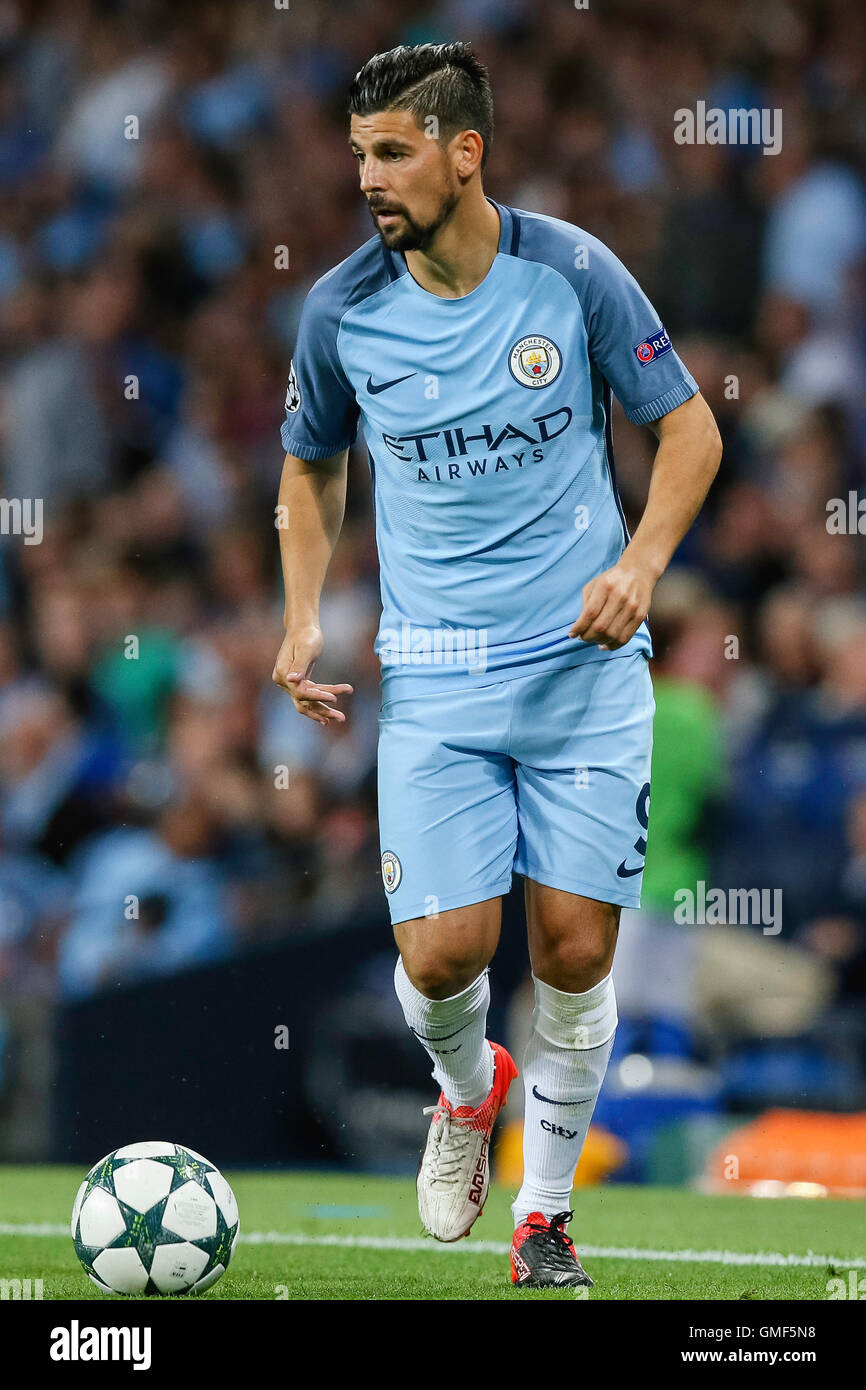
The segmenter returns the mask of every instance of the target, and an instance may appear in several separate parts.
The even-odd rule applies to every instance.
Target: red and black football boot
[[[548,1220],[539,1212],[532,1213],[515,1229],[511,1251],[511,1275],[513,1283],[522,1288],[540,1288],[574,1286],[593,1287],[593,1281],[582,1267],[574,1248],[573,1242],[564,1229],[573,1216],[572,1211],[566,1211]]]

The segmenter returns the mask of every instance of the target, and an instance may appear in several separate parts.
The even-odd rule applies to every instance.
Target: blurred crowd
[[[605,240],[642,282],[718,418],[726,454],[711,500],[659,588],[652,616],[660,726],[646,886],[648,909],[668,913],[673,888],[691,881],[783,889],[785,936],[832,965],[839,998],[866,994],[866,549],[856,529],[856,496],[866,496],[866,12],[856,1],[784,0],[766,7],[743,0],[618,0],[581,10],[567,0],[295,0],[285,9],[269,4],[150,0],[3,0],[0,16],[0,495],[43,500],[42,539],[0,533],[0,1006],[26,994],[67,998],[231,953],[380,904],[375,778],[378,665],[371,649],[379,612],[369,479],[362,446],[352,453],[348,514],[321,608],[326,647],[318,675],[354,684],[347,724],[325,730],[300,716],[269,678],[282,633],[282,594],[274,520],[285,385],[300,308],[312,281],[373,233],[346,144],[345,87],[370,54],[402,42],[470,38],[492,72],[497,126],[485,187],[497,200],[571,220]],[[674,112],[704,100],[708,107],[767,107],[783,111],[782,150],[674,142]],[[630,525],[641,516],[654,441],[617,416],[617,470]],[[828,531],[828,501],[854,493],[853,530]]]

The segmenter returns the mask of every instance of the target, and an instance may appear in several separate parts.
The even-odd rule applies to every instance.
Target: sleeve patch
[[[637,359],[641,366],[646,366],[657,358],[671,351],[672,344],[669,336],[664,328],[660,327],[658,331],[636,345],[633,350]]]
[[[285,404],[286,412],[293,413],[297,412],[301,404],[301,396],[294,365],[292,362],[289,375]]]

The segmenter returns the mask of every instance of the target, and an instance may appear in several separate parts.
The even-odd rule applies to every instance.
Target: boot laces
[[[441,1110],[442,1119],[433,1132],[433,1143],[425,1158],[425,1165],[431,1182],[449,1185],[459,1182],[465,1159],[467,1148],[473,1138],[473,1132],[468,1126],[468,1117],[457,1117],[447,1110]],[[424,1107],[423,1113],[427,1115],[440,1112],[440,1105]]]
[[[574,1241],[565,1233],[564,1226],[573,1219],[573,1212],[567,1211],[552,1217],[549,1223],[527,1222],[529,1229],[535,1234],[540,1235],[545,1244],[550,1244],[556,1252],[562,1255],[568,1255],[573,1249]]]

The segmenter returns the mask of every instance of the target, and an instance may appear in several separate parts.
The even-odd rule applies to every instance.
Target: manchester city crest
[[[509,368],[515,380],[530,389],[535,389],[551,384],[560,373],[562,362],[560,351],[552,340],[542,335],[529,335],[516,342],[509,353]]]
[[[402,868],[398,856],[391,851],[386,851],[382,854],[381,861],[382,877],[385,890],[389,893],[394,892],[399,885],[402,877]]]

